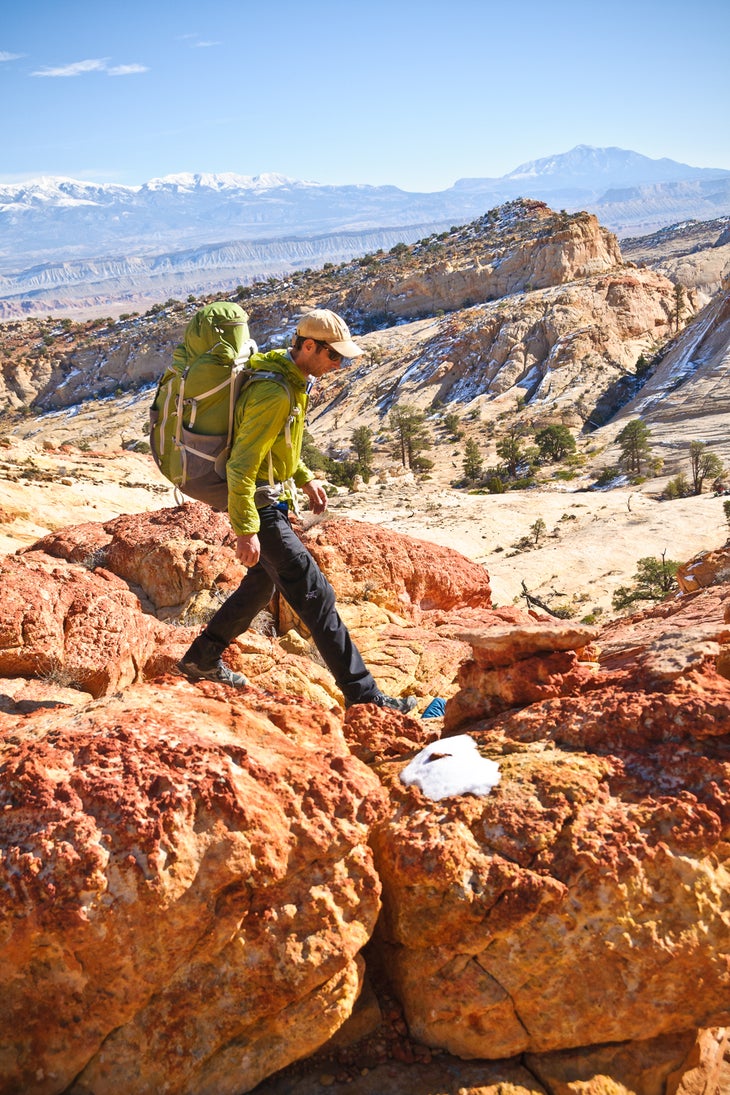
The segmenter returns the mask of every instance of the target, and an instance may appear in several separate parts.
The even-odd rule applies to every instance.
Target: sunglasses
[[[340,363],[343,359],[343,355],[331,348],[326,342],[316,339],[314,339],[315,344],[321,349],[325,350],[330,361],[334,363]]]

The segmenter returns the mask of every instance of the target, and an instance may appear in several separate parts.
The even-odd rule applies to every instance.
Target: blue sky
[[[616,146],[699,166],[730,169],[729,89],[726,73],[730,17],[728,0],[616,0],[611,4],[555,0],[497,3],[492,0],[311,0],[310,4],[285,0],[217,0],[213,5],[185,0],[126,0],[108,5],[98,0],[44,0],[28,4],[5,4],[0,18],[0,100],[4,105],[0,151],[0,182],[19,182],[46,174],[131,185],[178,172],[274,173],[325,183],[391,183],[407,190],[439,190],[464,177],[502,176],[524,161],[567,151],[577,144]]]

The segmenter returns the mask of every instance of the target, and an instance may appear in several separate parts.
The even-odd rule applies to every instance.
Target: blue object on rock
[[[445,705],[446,701],[439,697],[435,697],[424,711],[421,717],[424,718],[430,718],[443,717],[445,710]]]

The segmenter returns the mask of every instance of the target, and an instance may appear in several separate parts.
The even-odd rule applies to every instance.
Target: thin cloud
[[[148,67],[140,64],[131,64],[112,66],[107,69],[108,76],[122,76],[141,73],[149,71]]]
[[[140,73],[148,71],[148,67],[138,64],[110,65],[108,57],[99,59],[90,59],[56,67],[48,67],[32,72],[30,76],[39,77],[74,77],[96,72],[103,72],[110,76],[121,76]]]
[[[207,48],[219,46],[222,44],[220,41],[199,39],[197,34],[193,33],[187,33],[177,36],[177,40],[188,43],[193,48]]]
[[[31,75],[35,77],[73,77],[85,74],[90,72],[105,71],[108,63],[108,59],[90,59],[82,61],[76,62],[64,66],[54,67],[48,67],[32,72]]]
[[[23,58],[26,55],[22,54],[18,54],[0,50],[0,63],[7,62]]]

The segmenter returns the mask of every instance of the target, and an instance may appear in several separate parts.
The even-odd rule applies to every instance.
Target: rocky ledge
[[[126,1093],[307,1094],[324,1085],[358,1094],[439,1091],[675,1095],[728,1090],[723,1064],[730,1018],[730,596],[728,547],[691,563],[683,591],[655,608],[597,630],[491,604],[488,575],[456,553],[352,521],[331,520],[303,534],[335,585],[344,614],[383,688],[417,695],[421,712],[435,694],[448,698],[444,719],[405,717],[367,705],[343,711],[337,689],[291,613],[275,602],[257,629],[231,646],[230,659],[253,683],[242,691],[181,679],[174,665],[197,630],[212,588],[221,597],[240,576],[226,524],[200,504],[61,531],[0,563],[4,592],[0,613],[0,1018],[0,1093]],[[399,776],[428,744],[433,767],[446,763],[465,734],[500,771],[490,791],[432,796]],[[373,1044],[397,1027],[400,1053],[372,1052]],[[346,1071],[361,1053],[370,1067]]]

